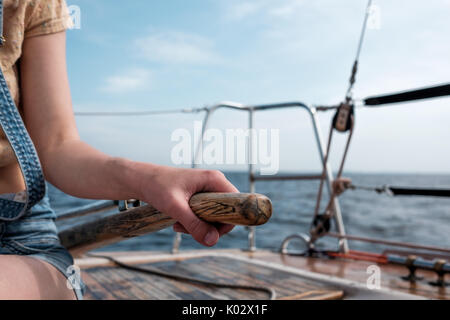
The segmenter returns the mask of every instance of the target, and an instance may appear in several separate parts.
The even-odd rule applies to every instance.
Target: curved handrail
[[[296,101],[291,102],[279,103],[270,104],[256,105],[245,105],[240,103],[224,101],[210,107],[206,107],[205,110],[208,112],[213,112],[219,109],[224,108],[245,111],[258,111],[274,109],[287,108],[291,108],[298,107],[307,110],[310,114],[314,114],[316,112],[316,108],[312,108],[304,103]]]
[[[249,112],[249,129],[253,129],[253,116],[254,112],[285,108],[300,108],[307,111],[311,118],[313,128],[319,151],[319,154],[326,171],[327,188],[331,195],[331,182],[333,178],[331,170],[326,160],[325,151],[321,136],[317,118],[317,107],[310,107],[306,104],[298,101],[258,105],[245,105],[241,103],[225,101],[209,107],[205,107],[206,114],[203,120],[202,127],[202,133],[198,140],[196,149],[193,155],[192,162],[192,167],[195,168],[198,163],[198,157],[202,149],[204,136],[208,126],[211,115],[216,111],[223,108]],[[339,234],[345,235],[345,229],[338,200],[334,198],[333,202],[336,213],[335,218],[336,223]],[[249,227],[249,250],[252,251],[256,250],[254,228]],[[181,235],[177,233],[174,239],[172,250],[173,253],[178,252],[182,240]],[[249,162],[250,188],[250,193],[254,192],[254,179],[252,182],[253,170],[253,165]],[[348,245],[346,239],[339,239],[339,246],[343,252],[348,251]],[[328,108],[322,111],[331,110]]]

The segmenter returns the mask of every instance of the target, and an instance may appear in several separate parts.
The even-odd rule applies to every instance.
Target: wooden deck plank
[[[307,258],[295,256],[288,256],[266,251],[261,251],[248,255],[248,258],[260,261],[268,261],[279,264],[300,269],[332,276],[344,279],[351,279],[362,283],[366,283],[368,275],[367,268],[375,263],[364,261],[358,261],[347,259],[335,259]],[[423,277],[424,279],[413,284],[400,278],[408,274],[407,268],[401,266],[389,264],[375,264],[380,268],[381,274],[381,287],[398,291],[410,294],[422,296],[433,299],[445,299],[450,300],[450,288],[441,288],[430,285],[429,281],[435,281],[437,277],[434,272],[418,270],[417,275]]]
[[[106,298],[125,299],[202,299],[206,300],[213,299],[268,299],[267,293],[253,290],[218,288],[171,280],[166,278],[114,267],[105,266],[101,267],[94,267],[84,270],[84,281],[88,285],[86,299]],[[190,276],[213,282],[273,287],[279,297],[286,297],[290,299],[330,297],[338,298],[342,297],[342,291],[336,288],[308,280],[291,273],[263,267],[225,257],[205,257],[201,258],[187,259],[183,261],[167,261],[148,264],[149,266],[171,273]]]
[[[129,252],[107,253],[124,262],[143,264],[153,262],[182,261],[178,268],[182,272],[196,276],[213,276],[219,281],[233,280],[234,270],[222,268],[220,264],[214,263],[209,264],[208,270],[201,265],[193,269],[184,265],[183,261],[195,258],[207,257],[214,258],[218,255],[245,259],[254,263],[271,264],[296,270],[316,273],[326,276],[355,281],[365,286],[368,275],[367,267],[374,264],[371,262],[342,259],[309,258],[295,256],[288,256],[273,252],[263,250],[251,253],[236,249],[218,250],[206,250],[186,251],[175,255],[156,252]],[[396,265],[386,265],[380,264],[382,289],[395,290],[399,292],[421,296],[434,299],[450,299],[450,288],[439,288],[429,285],[428,281],[436,281],[436,274],[428,271],[418,271],[418,275],[423,276],[424,280],[412,284],[401,279],[407,272],[406,268]],[[274,282],[270,274],[270,269],[262,268],[256,273],[252,270],[260,266],[250,265],[240,271],[239,279],[258,285],[264,284],[268,285],[275,284],[280,296],[290,297],[301,293],[295,291],[289,274],[279,273]],[[217,291],[209,288],[196,287],[190,284],[183,284],[186,293],[181,294],[182,285],[178,284],[180,295],[185,299],[192,296],[191,292],[197,290],[210,292],[213,297],[221,297],[254,297],[254,299],[263,298],[264,293],[221,289]],[[94,258],[86,258],[81,260],[77,260],[87,278],[91,277],[90,270],[93,266],[112,266],[107,260]],[[109,294],[97,292],[102,284],[98,279],[91,279],[93,293],[92,298],[110,298]],[[303,281],[302,289],[314,289],[314,282]],[[165,268],[173,268],[173,264],[166,264]]]

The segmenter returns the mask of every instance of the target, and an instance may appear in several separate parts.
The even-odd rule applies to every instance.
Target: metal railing
[[[212,116],[218,109],[230,109],[238,111],[243,111],[248,113],[248,130],[251,131],[254,127],[254,116],[255,112],[260,111],[274,110],[286,108],[298,108],[306,110],[311,120],[320,158],[325,169],[327,190],[330,196],[332,192],[333,173],[326,157],[326,151],[317,116],[317,109],[300,102],[294,102],[248,106],[233,102],[223,102],[216,105],[203,109],[206,113],[203,119],[202,126],[202,130],[193,156],[192,169],[197,167],[198,159],[203,147],[204,136]],[[255,184],[256,181],[268,180],[272,181],[277,180],[320,180],[323,174],[309,175],[290,175],[256,176],[254,172],[254,166],[251,160],[253,156],[252,154],[253,148],[252,134],[249,134],[248,153],[248,171],[250,187],[249,193],[253,193],[256,191]],[[336,197],[333,201],[335,212],[334,219],[336,224],[336,228],[339,235],[345,236],[345,230],[340,207],[339,201]],[[248,251],[256,251],[256,236],[254,227],[248,227]],[[180,232],[175,235],[172,249],[172,253],[177,253],[180,248],[182,238]],[[339,248],[341,252],[348,252],[348,244],[346,238],[339,238]],[[289,241],[294,238],[290,236],[283,241],[283,245],[287,247]]]

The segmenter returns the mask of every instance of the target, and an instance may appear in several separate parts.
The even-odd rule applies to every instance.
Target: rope
[[[310,231],[311,237],[311,241],[314,242],[320,235],[320,231],[329,220],[335,216],[334,200],[338,195],[333,187],[329,201],[326,208],[323,220],[316,222],[319,215],[323,187],[326,176],[326,172],[334,129],[342,132],[349,131],[349,133],[337,177],[337,179],[341,179],[344,166],[353,134],[354,123],[352,91],[354,84],[356,81],[356,76],[358,69],[358,63],[366,31],[367,23],[370,13],[370,9],[372,5],[372,0],[368,0],[362,28],[355,58],[349,82],[349,86],[346,94],[345,101],[337,109],[337,111],[332,123],[330,130],[326,153],[323,162],[322,179],[321,179],[315,208],[313,224],[317,222],[317,225],[313,225]],[[341,114],[340,111],[343,111],[342,115],[346,118],[346,128],[337,125]],[[320,109],[324,111],[332,108],[321,107],[323,108]],[[335,124],[335,119],[338,121]]]
[[[117,260],[110,256],[103,255],[99,255],[87,253],[86,255],[91,257],[100,258],[106,259],[120,267],[126,269],[143,273],[148,274],[154,275],[171,279],[184,282],[189,282],[207,286],[222,288],[226,288],[240,290],[252,290],[257,291],[264,292],[268,294],[270,300],[276,300],[276,293],[274,289],[270,287],[233,284],[219,283],[214,282],[200,279],[194,277],[184,276],[162,271],[157,269],[148,267],[144,268],[124,263]]]
[[[325,226],[325,224],[333,218],[336,212],[334,205],[335,198],[339,195],[334,186],[332,187],[330,198],[327,204],[324,215],[325,219],[317,222],[317,225],[313,226],[310,232],[312,241],[315,241],[320,234],[320,230]],[[321,179],[318,194],[314,215],[313,224],[319,216],[320,206],[322,197],[323,187],[326,177],[326,173],[328,161],[334,129],[332,124],[330,131],[326,154],[323,164],[322,178]],[[351,126],[342,158],[337,177],[335,181],[341,180],[343,172],[344,166],[353,134],[353,130],[354,124],[352,118],[351,122]]]

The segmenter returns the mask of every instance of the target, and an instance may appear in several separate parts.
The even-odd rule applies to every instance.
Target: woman
[[[108,156],[96,150],[80,140],[73,117],[65,57],[65,31],[71,23],[64,0],[0,0],[3,4],[4,41],[0,48],[1,71],[0,80],[0,146],[0,241],[0,299],[66,299],[81,298],[80,289],[70,290],[66,287],[67,270],[73,263],[72,257],[59,243],[54,222],[55,216],[49,205],[39,164],[39,159],[45,179],[67,193],[79,197],[97,199],[140,199],[151,204],[161,211],[167,213],[178,221],[174,226],[175,231],[191,234],[197,241],[206,246],[213,246],[221,236],[233,228],[229,225],[214,226],[198,219],[191,211],[188,202],[192,195],[200,191],[239,192],[219,171],[179,169]],[[21,199],[25,189],[28,195]]]

